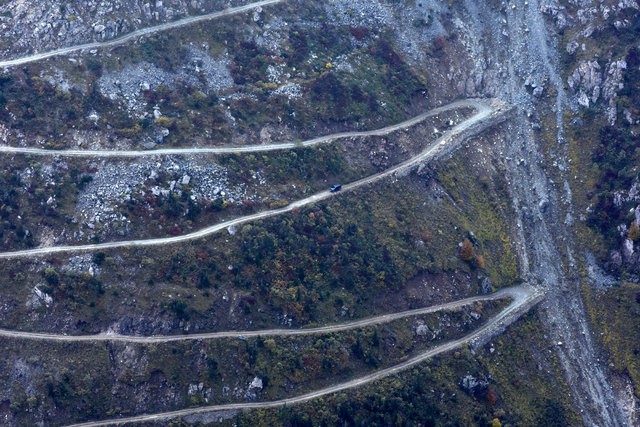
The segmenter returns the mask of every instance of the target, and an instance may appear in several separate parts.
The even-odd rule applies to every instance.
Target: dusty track
[[[507,110],[502,102],[495,99],[487,100],[471,99],[458,102],[458,106],[465,106],[477,109],[475,114],[447,131],[419,154],[389,169],[343,186],[343,192],[350,191],[393,175],[398,175],[407,172],[416,165],[452,151],[465,139],[500,121],[505,119]],[[0,253],[0,259],[17,258],[68,252],[79,252],[131,247],[159,246],[184,242],[201,238],[232,226],[237,226],[245,223],[286,213],[302,207],[322,201],[340,194],[324,191],[294,202],[282,208],[265,211],[223,222],[188,234],[172,237],[100,243],[96,244],[47,247],[17,251]],[[377,135],[387,135],[408,125],[399,124],[381,130],[375,131]],[[423,115],[408,122],[414,124],[419,122],[428,116]],[[329,135],[321,138],[323,140],[330,140],[340,136]]]
[[[72,46],[67,47],[45,52],[32,54],[22,57],[9,60],[0,61],[0,68],[5,68],[12,67],[38,61],[49,58],[86,50],[109,48],[124,44],[136,38],[159,32],[182,27],[196,23],[242,13],[258,7],[266,6],[283,2],[285,0],[264,0],[237,7],[229,8],[224,10],[203,15],[194,16],[158,25],[137,30],[118,38],[103,42],[95,42]]]
[[[504,289],[490,295],[481,295],[439,305],[377,316],[347,323],[302,329],[275,329],[244,331],[229,331],[183,335],[129,336],[110,333],[91,335],[70,336],[57,334],[25,332],[0,329],[0,337],[45,341],[70,342],[96,342],[100,341],[146,343],[165,343],[177,341],[218,339],[223,338],[281,336],[294,336],[333,333],[385,323],[412,316],[433,313],[440,311],[449,310],[469,305],[475,302],[493,300],[509,297],[516,302],[526,301],[534,292],[531,287],[525,285]]]
[[[478,298],[478,300],[487,299],[494,299],[500,295],[514,298],[511,304],[486,324],[474,332],[463,337],[432,348],[400,364],[380,370],[365,376],[295,397],[275,401],[261,402],[236,403],[221,405],[215,405],[154,414],[76,424],[71,427],[91,427],[146,422],[162,422],[173,418],[219,411],[265,408],[277,408],[282,406],[303,403],[330,394],[364,385],[395,374],[408,369],[430,358],[460,347],[466,344],[492,336],[500,331],[514,321],[522,314],[542,299],[542,295],[530,286],[524,285],[507,289],[492,295]],[[467,299],[459,302],[471,300]]]
[[[430,358],[475,341],[481,342],[498,333],[544,296],[529,285],[507,288],[492,295],[473,297],[450,303],[419,309],[383,315],[343,324],[296,330],[276,329],[257,331],[231,331],[186,335],[141,337],[110,334],[75,336],[0,330],[0,336],[18,339],[65,342],[86,342],[109,341],[145,343],[164,343],[176,341],[259,336],[287,336],[332,333],[384,323],[414,315],[425,314],[464,306],[474,302],[509,297],[513,299],[510,305],[481,328],[466,336],[438,346],[395,366],[349,381],[299,396],[270,402],[239,403],[186,409],[163,413],[84,423],[76,426],[97,426],[166,420],[177,417],[224,410],[237,410],[259,408],[275,408],[305,402],[322,396],[363,385],[408,369]],[[205,149],[210,153],[234,153],[288,149],[300,146],[310,146],[330,142],[336,139],[361,136],[384,135],[412,126],[436,114],[453,108],[470,107],[476,110],[475,114],[449,130],[419,154],[387,170],[343,186],[343,191],[349,191],[390,176],[405,173],[418,164],[452,151],[465,139],[504,119],[508,110],[501,101],[472,99],[458,102],[435,109],[404,122],[381,129],[367,132],[349,132],[325,136],[300,143],[275,144],[255,147],[226,147],[215,149]],[[22,251],[0,253],[0,258],[16,258],[63,252],[84,251],[125,247],[162,245],[182,242],[200,238],[228,227],[285,213],[309,204],[316,203],[338,194],[325,191],[293,203],[283,208],[258,213],[222,223],[186,235],[168,238],[112,242],[92,245],[48,247]],[[131,151],[103,152],[70,150],[62,152],[4,147],[0,151],[16,153],[44,155],[135,157],[144,155],[201,153],[203,149],[173,149],[150,152]]]
[[[374,130],[368,131],[336,133],[299,142],[291,142],[245,146],[229,146],[205,148],[169,148],[146,150],[89,150],[67,149],[56,150],[36,148],[5,146],[0,146],[0,153],[10,153],[43,156],[86,157],[109,157],[124,158],[141,157],[159,155],[223,154],[245,153],[275,151],[306,147],[310,147],[329,143],[336,140],[345,138],[375,136],[383,136],[401,129],[405,129],[420,123],[428,118],[457,108],[472,107],[478,110],[486,109],[485,104],[481,101],[471,99],[458,101],[434,109],[397,124]]]
[[[349,323],[297,330],[273,329],[258,331],[232,331],[187,335],[142,337],[108,334],[73,336],[0,330],[0,336],[21,339],[67,342],[85,342],[108,341],[147,343],[165,343],[174,341],[259,336],[286,336],[331,333],[384,323],[410,316],[430,313],[461,307],[475,302],[509,297],[513,299],[512,303],[498,315],[476,331],[464,337],[438,346],[400,364],[356,379],[299,396],[271,402],[242,403],[195,408],[163,413],[111,420],[84,423],[77,426],[97,426],[161,420],[215,411],[260,408],[272,408],[304,402],[329,394],[363,385],[410,368],[429,358],[498,332],[543,297],[532,288],[527,285],[506,289],[489,296],[479,296],[425,308],[378,316]],[[437,114],[456,108],[473,107],[477,113],[448,131],[418,155],[387,170],[344,186],[344,191],[349,191],[392,175],[396,175],[408,171],[411,167],[454,149],[456,145],[475,130],[479,131],[503,118],[503,105],[496,101],[466,100],[435,109],[398,124],[381,129],[367,132],[348,132],[321,137],[306,141],[243,147],[195,148],[180,149],[176,148],[142,151],[137,150],[111,151],[81,150],[50,150],[4,146],[0,148],[0,152],[7,153],[47,156],[52,155],[72,157],[137,157],[155,155],[179,155],[238,153],[282,150],[319,145],[343,138],[387,135],[398,130],[407,128]],[[225,222],[186,235],[169,238],[124,241],[82,246],[62,246],[4,253],[0,253],[0,258],[14,258],[75,251],[85,251],[136,246],[148,246],[170,244],[201,238],[230,226],[285,213],[306,205],[318,202],[336,195],[325,191],[295,202],[283,208],[267,211]],[[53,57],[91,49],[102,49],[121,45],[139,37],[195,23],[240,13],[262,6],[279,3],[284,0],[266,0],[205,15],[193,17],[139,30],[110,41],[83,44],[0,62],[0,68],[20,65]]]

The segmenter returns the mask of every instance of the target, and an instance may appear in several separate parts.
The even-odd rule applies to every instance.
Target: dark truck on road
[[[340,191],[342,189],[342,185],[340,184],[335,184],[330,187],[330,192],[333,193]]]

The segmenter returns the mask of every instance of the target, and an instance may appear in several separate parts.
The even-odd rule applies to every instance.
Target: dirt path
[[[472,100],[461,101],[461,105],[472,107],[476,109],[477,113],[447,131],[419,154],[389,169],[343,186],[343,191],[339,193],[324,191],[294,202],[282,208],[264,211],[227,221],[190,233],[181,236],[136,240],[130,240],[83,245],[70,245],[47,247],[0,253],[0,259],[21,258],[42,255],[48,255],[56,253],[93,251],[129,247],[141,247],[169,245],[198,239],[212,234],[232,226],[237,226],[248,222],[280,215],[308,205],[316,203],[380,180],[387,177],[404,173],[416,165],[452,151],[460,145],[465,139],[506,118],[507,109],[504,104],[497,100]],[[385,135],[407,126],[400,124],[377,131],[379,135]],[[330,135],[322,138],[327,140],[336,137]]]
[[[525,301],[531,297],[536,292],[530,286],[522,285],[504,289],[489,295],[481,295],[447,303],[423,308],[376,316],[347,323],[310,328],[296,329],[275,329],[244,331],[229,331],[180,335],[131,336],[108,333],[93,335],[86,335],[74,336],[46,333],[35,333],[0,329],[0,337],[45,341],[68,342],[95,342],[102,341],[142,343],[146,344],[161,343],[190,340],[201,340],[244,337],[291,336],[309,335],[333,333],[386,323],[412,316],[433,313],[457,308],[469,305],[475,302],[494,300],[510,297],[517,303]]]
[[[0,146],[0,153],[8,153],[44,156],[82,157],[104,157],[127,158],[141,157],[159,155],[223,154],[262,152],[292,149],[302,147],[310,147],[329,143],[336,140],[345,138],[375,136],[383,136],[401,129],[409,128],[422,122],[426,119],[451,110],[468,107],[483,111],[491,100],[483,100],[469,99],[454,102],[431,110],[402,122],[379,129],[368,131],[357,131],[337,133],[299,142],[288,142],[269,144],[245,146],[228,146],[205,148],[166,148],[147,150],[97,150],[65,149],[57,150],[37,148],[6,146]]]
[[[283,2],[285,0],[264,0],[203,15],[193,16],[162,24],[137,30],[123,36],[108,41],[100,42],[94,42],[57,49],[50,51],[32,54],[15,59],[0,61],[0,68],[7,68],[34,62],[53,57],[91,49],[101,49],[113,47],[124,44],[136,38],[168,30],[182,27],[196,23],[220,18],[242,13],[259,7],[266,6]]]
[[[275,408],[302,403],[337,392],[361,386],[398,373],[413,367],[418,364],[437,355],[456,349],[466,344],[492,336],[502,330],[530,308],[542,299],[542,294],[530,286],[524,285],[503,290],[505,296],[510,296],[514,298],[513,302],[499,314],[479,329],[461,338],[439,345],[416,356],[400,364],[348,381],[298,396],[275,401],[238,403],[200,407],[167,412],[76,424],[70,427],[92,427],[158,421],[163,422],[173,418],[219,411]],[[484,297],[486,299],[494,299],[499,293]]]

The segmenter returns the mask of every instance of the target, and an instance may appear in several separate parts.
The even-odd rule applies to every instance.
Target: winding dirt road
[[[0,337],[45,341],[70,342],[96,342],[101,341],[141,343],[147,344],[191,340],[203,340],[225,338],[252,337],[314,335],[339,332],[359,328],[386,323],[412,316],[433,313],[457,308],[469,305],[475,302],[497,300],[503,298],[512,298],[514,302],[521,303],[525,301],[534,294],[533,288],[526,285],[522,285],[504,289],[489,295],[481,295],[447,303],[423,308],[376,316],[347,323],[310,328],[298,329],[275,329],[244,331],[229,331],[183,335],[130,336],[111,333],[73,336],[56,334],[26,332],[0,329]]]
[[[399,123],[375,130],[344,132],[319,137],[299,142],[292,142],[245,146],[228,146],[205,148],[166,148],[146,150],[98,150],[64,149],[56,150],[50,149],[8,146],[0,146],[0,153],[10,153],[43,156],[86,157],[104,157],[127,158],[141,157],[159,155],[223,154],[231,154],[274,151],[316,146],[329,143],[339,139],[358,137],[383,136],[399,130],[408,128],[420,123],[426,119],[448,111],[460,108],[471,107],[479,111],[487,109],[485,101],[470,99],[454,102],[431,110]]]
[[[0,330],[0,336],[8,338],[65,342],[109,341],[147,343],[164,343],[182,340],[198,340],[222,338],[264,336],[287,336],[332,333],[384,323],[414,315],[426,314],[461,307],[479,301],[494,300],[507,297],[512,298],[510,305],[483,326],[468,335],[432,348],[402,363],[352,380],[298,396],[270,402],[254,402],[217,405],[146,415],[84,423],[75,426],[100,426],[142,422],[164,421],[173,418],[219,411],[278,407],[306,402],[326,395],[360,386],[408,369],[430,358],[468,344],[481,341],[498,333],[544,297],[540,291],[527,284],[498,291],[491,295],[473,297],[441,305],[378,316],[342,324],[295,330],[273,329],[258,331],[231,331],[185,335],[140,337],[106,333],[95,335],[75,336]],[[77,157],[139,157],[143,156],[239,153],[282,150],[327,143],[342,138],[385,135],[409,127],[441,112],[455,108],[470,107],[476,110],[475,114],[449,130],[419,154],[389,169],[343,186],[343,191],[349,191],[390,176],[405,173],[418,164],[450,152],[467,138],[504,119],[507,111],[504,104],[496,100],[465,100],[432,110],[401,123],[381,129],[367,132],[347,132],[325,136],[306,141],[256,146],[207,148],[107,151],[85,150],[50,150],[4,146],[0,148],[0,153]],[[167,245],[200,238],[232,226],[289,212],[301,207],[338,195],[325,191],[292,203],[284,208],[265,211],[232,220],[181,236],[165,238],[112,242],[89,245],[46,247],[21,251],[0,253],[0,257],[5,259],[43,255],[65,252],[75,252],[141,246]],[[7,68],[81,51],[114,47],[144,36],[196,23],[241,13],[260,7],[280,3],[285,0],[265,0],[204,15],[191,17],[139,30],[109,41],[88,43],[25,56],[0,62],[0,68]]]
[[[502,102],[496,99],[483,100],[479,99],[470,99],[458,102],[458,106],[464,106],[474,108],[476,113],[462,122],[448,130],[419,154],[389,169],[343,186],[343,192],[350,191],[393,175],[400,175],[407,172],[413,167],[423,162],[451,152],[467,138],[505,119],[508,110]],[[138,247],[157,246],[180,243],[201,238],[232,226],[237,226],[248,222],[280,215],[308,205],[322,201],[340,194],[324,191],[302,199],[298,200],[282,208],[264,211],[227,221],[190,233],[179,236],[149,239],[120,241],[83,245],[68,245],[47,247],[0,253],[0,259],[20,258],[69,252],[82,252],[130,247]],[[374,131],[376,135],[387,135],[408,125],[395,125],[380,130]],[[417,123],[429,116],[422,115],[405,123]],[[320,140],[330,140],[339,137],[335,135],[327,135]]]
[[[527,284],[502,290],[492,295],[473,297],[450,303],[420,309],[388,314],[342,324],[295,330],[283,329],[273,329],[258,331],[231,331],[186,335],[164,336],[126,336],[108,333],[95,335],[73,336],[5,330],[0,330],[0,336],[21,339],[65,342],[110,341],[148,343],[166,343],[171,341],[260,336],[287,336],[331,333],[383,323],[414,315],[425,314],[459,307],[479,301],[509,297],[513,299],[510,305],[481,328],[466,336],[446,343],[424,352],[402,363],[353,380],[295,397],[269,402],[238,403],[187,409],[163,413],[84,423],[76,426],[99,426],[165,420],[172,418],[217,411],[262,408],[273,408],[305,402],[329,394],[363,385],[410,368],[432,357],[472,342],[485,339],[499,332],[544,296]],[[288,143],[249,147],[228,147],[205,149],[211,153],[234,153],[288,149],[300,146],[311,146],[343,138],[362,136],[385,135],[412,126],[436,114],[453,108],[470,107],[476,111],[473,115],[447,131],[419,154],[389,169],[343,186],[343,191],[350,191],[390,176],[396,176],[405,173],[418,164],[453,151],[467,138],[505,119],[508,110],[500,100],[469,99],[440,107],[401,123],[381,129],[367,132],[349,132],[325,136],[300,143]],[[0,253],[0,257],[5,259],[46,255],[55,253],[87,251],[128,247],[151,246],[173,244],[201,238],[231,226],[282,214],[304,206],[324,200],[339,194],[325,191],[294,202],[283,208],[265,211],[217,224],[192,233],[175,237],[124,241],[87,245],[46,247],[20,251]],[[18,153],[43,155],[134,157],[144,155],[201,153],[203,149],[171,149],[151,151],[119,151],[103,152],[68,150],[62,152],[34,149],[3,147],[0,151]]]
[[[438,346],[395,366],[346,382],[299,396],[270,402],[239,403],[186,409],[177,411],[79,424],[76,426],[98,426],[161,420],[216,411],[261,408],[273,408],[304,402],[336,392],[360,386],[410,368],[429,358],[498,332],[543,297],[528,284],[502,290],[488,296],[478,296],[440,305],[378,316],[342,324],[295,330],[283,329],[271,329],[259,331],[231,331],[185,335],[140,337],[108,333],[95,335],[75,336],[0,330],[0,336],[19,339],[65,342],[86,342],[109,341],[145,343],[165,343],[173,341],[262,336],[287,336],[332,333],[384,323],[414,315],[426,314],[461,307],[479,301],[494,300],[507,297],[513,298],[511,304],[486,324],[469,335]],[[55,150],[2,146],[0,152],[7,153],[47,156],[53,155],[72,157],[136,157],[158,155],[223,154],[282,150],[319,145],[343,138],[387,135],[393,132],[410,127],[442,112],[457,108],[470,107],[476,110],[475,114],[446,132],[419,154],[385,171],[345,185],[342,190],[349,191],[390,176],[406,172],[415,165],[451,151],[466,138],[505,118],[505,105],[496,100],[463,100],[435,109],[398,124],[372,131],[339,133],[305,141],[242,147],[194,148],[173,148],[150,150],[99,151],[95,150]],[[186,235],[176,237],[103,243],[90,245],[47,247],[21,251],[0,253],[0,258],[17,258],[65,252],[86,251],[127,247],[174,244],[200,238],[232,226],[285,213],[309,204],[324,200],[337,194],[325,191],[292,203],[284,208],[266,211],[224,222]],[[110,41],[90,43],[29,55],[24,57],[0,62],[1,69],[80,51],[113,47],[143,36],[195,23],[240,13],[259,7],[279,3],[284,0],[266,0],[205,15],[192,17],[139,30]]]
[[[172,341],[261,336],[287,336],[331,333],[383,323],[414,315],[425,314],[459,307],[479,301],[509,297],[513,299],[510,305],[481,328],[466,336],[446,343],[424,352],[402,363],[359,378],[299,396],[270,402],[239,403],[187,409],[163,413],[84,423],[76,426],[99,426],[165,420],[172,418],[216,411],[262,408],[273,408],[305,402],[329,394],[363,385],[410,368],[432,357],[472,342],[485,339],[499,332],[544,296],[529,285],[523,285],[502,290],[492,295],[473,297],[450,303],[419,309],[384,315],[342,324],[296,330],[282,329],[273,329],[258,331],[231,331],[185,335],[140,337],[106,333],[95,335],[75,336],[0,330],[0,336],[21,339],[67,342],[110,341],[148,343],[164,343]],[[401,123],[381,129],[367,132],[349,132],[325,136],[300,143],[288,143],[249,147],[227,147],[207,149],[170,149],[151,151],[119,151],[103,152],[70,150],[60,151],[3,147],[0,151],[18,153],[43,155],[135,157],[143,155],[213,153],[234,153],[288,149],[300,146],[311,146],[343,138],[362,136],[385,135],[412,126],[434,115],[454,108],[469,107],[476,111],[473,115],[447,131],[419,154],[389,169],[343,186],[343,191],[349,191],[385,178],[405,173],[418,164],[453,151],[467,138],[505,119],[508,110],[500,100],[469,99],[440,107]],[[294,202],[283,208],[265,211],[228,221],[188,234],[175,237],[114,242],[88,245],[48,247],[20,251],[0,253],[0,259],[28,257],[53,253],[87,251],[128,247],[164,245],[178,243],[200,238],[232,226],[285,213],[304,206],[324,200],[339,194],[325,191]]]
[[[461,338],[447,342],[424,352],[400,364],[374,372],[365,376],[298,396],[275,401],[259,402],[235,403],[192,408],[168,412],[76,424],[70,427],[91,427],[146,422],[161,422],[174,418],[213,412],[233,410],[277,408],[282,406],[303,403],[330,394],[361,386],[411,368],[420,363],[437,355],[459,348],[465,344],[474,342],[494,335],[506,327],[543,298],[542,294],[530,286],[524,285],[503,290],[493,295],[478,297],[478,300],[487,299],[494,299],[500,294],[513,297],[512,303],[500,313],[486,324],[475,331]]]
[[[178,28],[197,23],[242,13],[259,7],[266,6],[283,2],[285,0],[263,0],[245,5],[226,9],[208,14],[193,16],[162,24],[137,30],[123,36],[108,41],[100,42],[94,42],[61,48],[46,52],[36,53],[22,57],[9,60],[0,61],[0,68],[7,68],[38,61],[57,56],[66,55],[76,52],[94,49],[101,49],[113,47],[124,44],[136,38],[159,32]]]

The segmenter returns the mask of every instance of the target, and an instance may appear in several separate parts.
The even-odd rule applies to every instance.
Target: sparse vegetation
[[[544,339],[538,328],[539,321],[535,315],[529,315],[516,327],[511,329],[494,345],[487,346],[474,354],[465,349],[435,359],[412,370],[345,393],[340,393],[282,410],[257,410],[243,413],[228,421],[224,425],[252,426],[281,425],[447,425],[460,423],[491,426],[496,418],[504,425],[539,425],[543,424],[562,425],[580,425],[580,415],[570,406],[568,386],[564,383],[556,360],[545,361],[545,369],[555,373],[553,382],[538,368],[539,358],[537,350],[544,348]],[[488,384],[469,393],[462,388],[462,380],[467,374],[479,379],[488,379]]]
[[[447,199],[433,200],[413,176],[396,183],[384,183],[338,197],[327,203],[304,208],[283,216],[242,225],[233,236],[218,234],[192,244],[157,248],[105,251],[101,259],[99,280],[105,293],[72,292],[75,279],[67,281],[72,288],[55,296],[55,311],[82,320],[83,330],[99,331],[125,314],[166,318],[170,329],[178,328],[177,317],[186,318],[199,329],[237,327],[210,315],[225,307],[237,313],[236,322],[251,319],[254,326],[270,326],[286,320],[298,325],[339,320],[343,314],[359,317],[378,311],[388,311],[389,298],[399,307],[414,307],[426,304],[425,296],[406,288],[413,280],[434,280],[446,288],[452,286],[441,279],[439,274],[469,269],[457,256],[456,224],[471,222],[476,212],[458,211]],[[1,264],[8,277],[30,271],[28,260]],[[487,263],[485,268],[497,288],[514,282],[512,276],[500,276],[500,271]],[[23,323],[22,306],[4,319],[5,326]],[[503,241],[482,241],[498,257],[511,256],[503,253]],[[229,306],[221,299],[227,292],[237,296],[239,306]],[[127,282],[154,284],[150,287],[128,288]],[[172,307],[167,305],[167,298],[184,301],[184,305]],[[51,267],[65,262],[64,258],[47,260]],[[425,227],[434,231],[428,241],[423,240]],[[18,284],[12,293],[23,294],[26,290]],[[472,279],[470,291],[479,288],[479,283]],[[36,330],[48,326],[35,322]],[[94,301],[95,308],[81,305]],[[117,303],[123,300],[132,301],[125,306]],[[500,197],[497,193],[486,197]]]
[[[454,311],[409,317],[386,324],[330,334],[290,337],[206,340],[157,344],[85,343],[64,344],[2,339],[3,343],[12,347],[0,364],[0,380],[5,380],[10,368],[22,354],[48,353],[46,357],[34,356],[24,363],[24,370],[42,369],[46,374],[37,378],[29,389],[21,388],[13,392],[11,415],[17,423],[27,422],[30,411],[47,411],[52,418],[73,421],[97,420],[113,414],[126,414],[141,411],[150,412],[213,404],[242,401],[246,399],[271,400],[306,392],[318,387],[351,378],[376,369],[392,365],[446,340],[461,336],[496,314],[507,301],[480,303]],[[255,376],[261,379],[262,388],[250,389],[249,384]],[[415,328],[421,325],[429,333],[418,335]],[[155,398],[141,400],[140,395],[152,392]]]
[[[633,220],[630,225],[628,231],[628,238],[633,241],[639,240],[637,239],[640,238],[640,228],[636,220]]]
[[[635,397],[640,398],[640,340],[637,333],[640,327],[640,284],[625,282],[618,287],[605,290],[591,290],[585,286],[585,291],[590,308],[590,320],[601,333],[596,335],[606,352],[612,368],[617,373],[632,380]]]
[[[457,152],[403,174],[338,194],[273,218],[235,225],[205,238],[172,245],[53,255],[0,261],[2,288],[0,328],[73,334],[114,332],[141,335],[248,329],[312,327],[449,301],[514,284],[520,280],[516,251],[539,261],[525,240],[537,220],[562,229],[561,220],[530,216],[515,200],[502,148],[522,141],[495,127]],[[509,98],[526,77],[507,56],[489,54],[472,35],[481,27],[491,28],[491,10],[456,21],[463,6],[451,1],[439,12],[420,2],[386,1],[382,4],[346,5],[343,15],[329,15],[326,2],[291,1],[178,30],[151,34],[116,48],[29,64],[0,73],[0,133],[9,145],[89,149],[251,145],[298,141],[340,131],[373,129],[398,122],[454,98],[500,92],[500,79],[510,77]],[[502,301],[334,334],[182,341],[162,344],[44,342],[1,338],[0,384],[7,386],[0,402],[0,417],[18,426],[43,420],[52,425],[223,403],[280,399],[356,377],[406,360],[424,349],[469,332],[506,304]],[[4,251],[41,246],[182,235],[212,224],[267,209],[277,209],[338,183],[346,184],[408,159],[469,112],[463,108],[383,137],[349,138],[318,147],[194,158],[149,157],[160,166],[147,168],[129,159],[70,159],[6,155],[0,180],[0,243]],[[535,311],[481,348],[462,348],[380,381],[294,407],[227,414],[220,425],[238,426],[359,425],[577,425],[581,423],[554,349]],[[547,189],[573,174],[578,208],[573,219],[568,199],[566,223],[584,244],[596,246],[602,259],[625,238],[639,242],[640,230],[633,212],[636,200],[615,201],[638,182],[637,124],[604,128],[596,107],[567,118],[572,157],[567,166],[557,151],[555,112],[546,108],[563,73],[554,73],[551,45],[543,65],[530,55],[532,71],[547,70],[523,126],[543,124],[538,131],[549,165]],[[630,377],[638,391],[638,286],[627,284],[595,294],[585,290],[591,317],[616,374]],[[630,70],[616,105],[639,114],[640,51],[622,45],[635,43],[638,25],[632,18],[613,49],[618,58],[624,51]],[[411,8],[417,17],[402,20],[418,39],[398,37],[396,25],[373,25],[390,7]],[[119,182],[108,195],[102,171],[110,169],[112,178],[139,167],[137,176]],[[68,13],[62,5],[59,12],[69,27],[81,24],[85,18]],[[530,45],[529,28],[519,27],[519,39]],[[190,419],[170,421],[175,426],[210,422]],[[508,12],[507,30],[521,14]],[[202,166],[197,177],[187,167]],[[522,214],[515,226],[513,208]],[[578,177],[587,163],[588,177]]]

